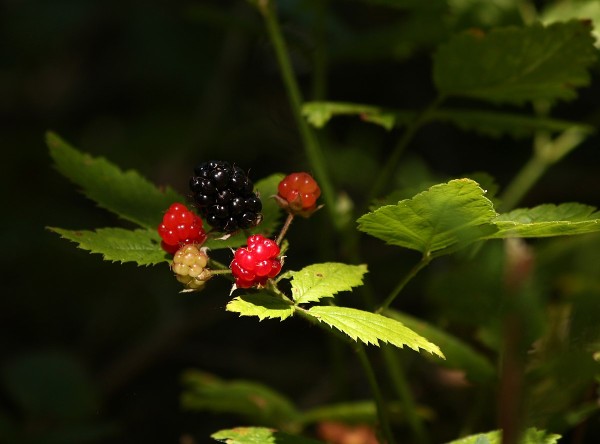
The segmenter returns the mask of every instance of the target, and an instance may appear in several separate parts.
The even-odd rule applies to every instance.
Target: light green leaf
[[[229,444],[325,444],[321,441],[317,441],[299,436],[288,434],[271,429],[259,427],[237,427],[237,428],[226,430],[222,430],[211,435],[214,440]]]
[[[388,130],[395,126],[400,126],[408,124],[416,116],[416,112],[400,110],[393,111],[370,105],[342,102],[331,102],[324,101],[320,102],[306,102],[302,108],[302,112],[310,124],[320,129],[327,124],[332,117],[343,115],[358,115],[362,120],[377,124]]]
[[[450,96],[462,96],[497,102],[521,104],[527,101],[542,99],[550,101],[572,99],[576,97],[575,89],[589,84],[589,75],[587,70],[596,59],[596,52],[589,22],[572,21],[565,23],[556,23],[545,27],[539,24],[522,28],[512,27],[495,29],[486,34],[482,31],[471,31],[458,35],[439,48],[434,58],[434,81],[440,93]]]
[[[164,213],[172,203],[179,202],[184,203],[186,199],[169,187],[160,189],[141,176],[138,172],[132,170],[123,171],[102,157],[94,157],[76,150],[54,133],[47,133],[47,142],[52,157],[58,170],[73,182],[81,187],[83,193],[89,198],[97,202],[99,206],[143,227],[154,229],[160,224]]]
[[[535,428],[528,428],[519,441],[520,444],[556,444],[561,436],[556,434],[549,433]],[[502,440],[502,435],[501,431],[493,431],[491,432],[478,434],[469,436],[446,443],[449,444],[501,444]]]
[[[237,297],[231,300],[227,305],[225,310],[238,313],[242,316],[257,316],[261,321],[267,318],[283,320],[293,315],[294,311],[294,306],[267,293],[257,293],[253,294],[249,294]]]
[[[415,332],[423,335],[434,342],[444,350],[445,360],[439,362],[441,366],[465,371],[467,378],[471,381],[479,383],[484,383],[493,379],[496,374],[494,367],[487,358],[459,339],[446,332],[435,327],[421,320],[395,310],[387,309],[384,313],[386,316],[399,321]]]
[[[478,110],[467,110],[445,108],[434,111],[429,119],[451,123],[464,130],[471,130],[487,136],[496,137],[507,135],[517,138],[531,135],[538,131],[546,131],[552,133],[562,132],[569,129],[577,129],[585,134],[592,134],[595,129],[591,126],[578,123],[538,116],[531,116],[512,113]]]
[[[278,173],[269,176],[255,183],[255,189],[258,193],[261,199],[263,206],[262,214],[263,218],[262,222],[257,226],[247,231],[252,234],[261,234],[265,236],[271,236],[277,228],[281,217],[282,211],[275,201],[271,196],[276,195],[279,182],[284,178],[284,174]],[[226,239],[210,239],[203,245],[211,249],[235,248],[246,244],[247,238],[246,232],[240,230],[237,234]]]
[[[316,302],[325,297],[332,297],[337,293],[343,291],[349,291],[354,287],[362,285],[364,275],[367,271],[367,265],[351,265],[340,263],[322,263],[308,266],[299,271],[294,271],[290,273],[292,280],[292,294],[294,301],[298,304]]]
[[[593,207],[577,203],[566,203],[561,205],[546,204],[528,209],[517,209],[507,213],[499,215],[494,221],[499,230],[487,238],[523,237],[545,237],[582,234],[600,231],[600,213]]]
[[[378,314],[351,308],[332,306],[314,306],[305,312],[319,321],[339,330],[355,341],[359,340],[368,345],[370,344],[378,346],[380,342],[389,343],[400,348],[407,346],[416,351],[424,350],[443,358],[444,356],[437,345],[430,342],[398,321]]]
[[[219,412],[224,413],[231,413],[243,416],[247,421],[275,427],[283,427],[299,420],[300,414],[291,402],[283,395],[260,383],[242,380],[224,381],[213,375],[198,371],[191,370],[185,372],[182,377],[185,388],[181,397],[181,401],[183,408],[190,410]]]
[[[484,196],[484,192],[477,183],[469,179],[456,179],[444,184],[435,185],[428,190],[418,194],[411,199],[402,200],[396,205],[383,206],[358,218],[358,229],[382,240],[389,244],[412,249],[428,254],[453,247],[462,247],[484,236],[491,236],[497,229],[491,222],[497,215],[493,208],[492,202]]]
[[[138,265],[152,265],[164,262],[169,262],[169,258],[160,246],[160,239],[156,231],[143,229],[131,230],[120,228],[101,228],[94,231],[82,230],[69,230],[53,227],[48,228],[64,238],[78,244],[78,248],[102,255],[104,260],[118,262],[134,262]]]
[[[551,2],[543,12],[542,10],[541,19],[542,23],[547,24],[573,19],[588,20],[592,20],[594,29],[593,34],[596,40],[595,44],[597,48],[600,48],[600,2],[597,0],[573,0],[569,1]]]

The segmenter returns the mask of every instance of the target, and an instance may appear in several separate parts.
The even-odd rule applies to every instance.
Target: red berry
[[[315,208],[317,200],[321,193],[321,191],[315,180],[307,172],[293,173],[285,177],[278,185],[278,196],[288,203],[290,209],[296,212],[309,211]]]
[[[202,220],[199,216],[188,210],[186,206],[180,203],[174,203],[169,208],[163,217],[163,221],[158,228],[158,232],[162,240],[161,245],[163,249],[169,253],[173,254],[182,246],[190,244],[202,244],[206,239],[206,234],[203,229],[203,224]]]
[[[280,249],[274,241],[261,235],[251,235],[247,241],[247,247],[240,247],[234,254],[234,258],[230,265],[232,273],[236,280],[236,286],[239,288],[248,288],[265,285],[268,278],[273,278],[281,271],[281,261],[277,257],[280,253]]]

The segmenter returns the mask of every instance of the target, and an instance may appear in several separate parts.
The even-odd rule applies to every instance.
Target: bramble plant
[[[390,109],[369,104],[302,100],[273,1],[251,1],[263,18],[278,63],[310,169],[294,172],[277,172],[253,182],[243,165],[200,158],[184,196],[170,187],[157,187],[134,171],[124,171],[107,160],[78,151],[54,133],[48,133],[47,142],[56,168],[99,206],[134,224],[135,228],[112,227],[87,230],[49,229],[85,250],[103,255],[104,260],[145,266],[160,265],[155,272],[174,274],[185,292],[201,298],[216,278],[231,280],[231,297],[225,309],[238,315],[283,321],[298,317],[353,348],[368,383],[372,399],[302,410],[280,393],[260,383],[240,380],[226,381],[193,369],[185,373],[182,403],[186,409],[237,414],[247,426],[215,431],[211,438],[224,443],[293,443],[340,442],[312,426],[342,421],[342,432],[349,433],[351,423],[368,424],[369,443],[430,442],[443,436],[435,433],[435,414],[416,402],[408,381],[406,355],[397,351],[408,347],[449,375],[458,373],[481,393],[454,437],[456,443],[553,443],[598,411],[597,395],[585,398],[581,393],[594,389],[599,373],[597,333],[588,335],[589,321],[578,317],[569,328],[575,337],[561,329],[558,319],[567,302],[550,308],[534,284],[538,260],[547,267],[536,248],[522,239],[582,235],[600,231],[600,214],[594,207],[578,203],[544,204],[525,209],[516,206],[546,171],[594,133],[592,126],[551,117],[554,104],[577,98],[577,88],[589,85],[590,69],[596,61],[592,24],[585,20],[556,21],[552,10],[539,17],[531,9],[522,9],[525,25],[455,32],[433,54],[432,78],[438,94],[424,110]],[[412,193],[393,185],[405,152],[419,129],[436,120],[489,136],[530,136],[533,140],[533,156],[502,192],[486,174],[438,180]],[[316,133],[339,115],[355,116],[386,129],[401,128],[400,139],[361,202],[348,203],[349,197],[334,183],[324,144]],[[418,261],[382,296],[373,291],[368,272],[373,271],[360,256],[361,232],[375,242],[418,253]],[[294,255],[294,245],[287,236],[299,224],[310,224],[312,231],[329,230],[349,248],[344,261],[309,263],[297,270],[287,268],[286,257]],[[428,292],[446,301],[444,316],[424,319],[393,308],[406,286],[430,264],[443,257],[449,258],[427,284]],[[569,291],[582,305],[570,307],[579,314],[589,301],[583,296],[599,282],[575,282]],[[430,14],[412,2],[380,2],[383,7],[403,8],[412,13]],[[564,351],[580,369],[569,379],[563,371],[569,364],[555,355]],[[559,398],[548,387],[566,380],[570,383]],[[364,296],[360,307],[346,296],[354,290]],[[314,215],[324,213],[328,227],[316,226]],[[214,258],[217,252],[230,253],[228,264]],[[490,422],[481,411],[495,411],[499,420]],[[446,106],[455,98],[469,105],[464,108]],[[365,346],[378,346],[381,362]],[[513,110],[530,104],[532,115]]]

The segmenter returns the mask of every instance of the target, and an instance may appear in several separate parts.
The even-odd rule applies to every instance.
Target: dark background
[[[170,184],[185,195],[188,178],[196,162],[214,158],[232,160],[248,169],[255,180],[275,172],[310,171],[260,17],[246,2],[208,1],[189,2],[85,0],[26,1],[10,0],[0,6],[0,123],[3,152],[2,287],[0,310],[0,432],[11,442],[44,443],[97,442],[176,442],[186,433],[205,443],[210,432],[237,424],[228,416],[184,412],[179,408],[180,374],[186,367],[198,368],[228,378],[247,378],[271,384],[305,407],[335,399],[337,389],[329,371],[329,349],[320,332],[292,319],[285,328],[278,322],[241,319],[223,310],[229,298],[227,282],[212,282],[204,293],[183,295],[165,266],[143,268],[106,263],[45,230],[45,226],[85,229],[123,224],[115,217],[95,207],[52,168],[43,133],[52,129],[85,152],[105,157],[125,169],[134,168],[157,184]],[[305,96],[406,108],[421,108],[435,97],[430,75],[432,50],[452,32],[478,23],[475,10],[453,17],[440,10],[436,20],[422,23],[409,42],[396,25],[406,20],[406,12],[358,2],[325,1],[280,1],[282,23]],[[439,124],[425,127],[413,142],[403,165],[418,181],[420,168],[441,180],[483,169],[505,186],[530,154],[530,140],[488,139]],[[337,187],[359,202],[400,134],[342,117],[320,133]],[[525,204],[573,200],[593,205],[599,204],[598,138],[589,139],[543,179],[528,196]],[[289,241],[297,246],[290,266],[341,258],[335,250],[319,248],[328,224],[324,213],[294,226]],[[597,66],[592,86],[583,90],[578,101],[557,107],[556,116],[599,124]],[[390,289],[396,276],[389,277],[381,244],[370,243],[366,253],[378,269],[376,288]],[[369,397],[355,361],[348,359],[346,396]],[[313,66],[326,47],[326,75],[319,77]],[[493,25],[519,22],[512,12],[501,12]],[[415,260],[408,252],[399,265]],[[324,23],[318,17],[328,7]]]

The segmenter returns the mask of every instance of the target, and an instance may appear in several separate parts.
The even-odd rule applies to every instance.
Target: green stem
[[[295,77],[287,48],[273,4],[272,0],[261,0],[256,4],[264,19],[269,37],[273,46],[284,84],[290,101],[291,109],[302,139],[305,151],[315,177],[319,184],[330,217],[334,225],[339,228],[339,224],[336,210],[334,190],[326,168],[326,160],[317,138],[302,115],[302,105],[303,101],[297,81]]]
[[[535,144],[533,155],[509,184],[500,198],[502,202],[497,209],[504,212],[508,211],[516,206],[542,176],[551,166],[559,161],[582,142],[586,137],[585,133],[576,128],[572,128],[565,131],[555,139],[553,140],[540,136],[537,140],[543,142]]]
[[[425,253],[422,257],[420,261],[405,275],[388,296],[375,312],[380,313],[389,307],[390,305],[400,293],[407,284],[415,277],[417,273],[428,265],[432,259],[431,254]]]
[[[411,392],[409,386],[404,369],[399,360],[399,355],[388,345],[383,345],[381,349],[392,385],[402,405],[404,413],[414,436],[414,442],[422,444],[429,442],[429,440],[422,421],[417,411],[417,407]]]
[[[440,95],[426,108],[420,113],[409,123],[389,158],[386,159],[385,165],[382,171],[378,176],[367,198],[366,205],[368,205],[373,199],[378,197],[388,184],[397,168],[401,156],[419,128],[430,120],[434,112],[445,100],[445,96]]]
[[[286,234],[294,218],[294,214],[292,213],[288,213],[286,220],[276,240],[276,244],[279,246],[285,237]]]

